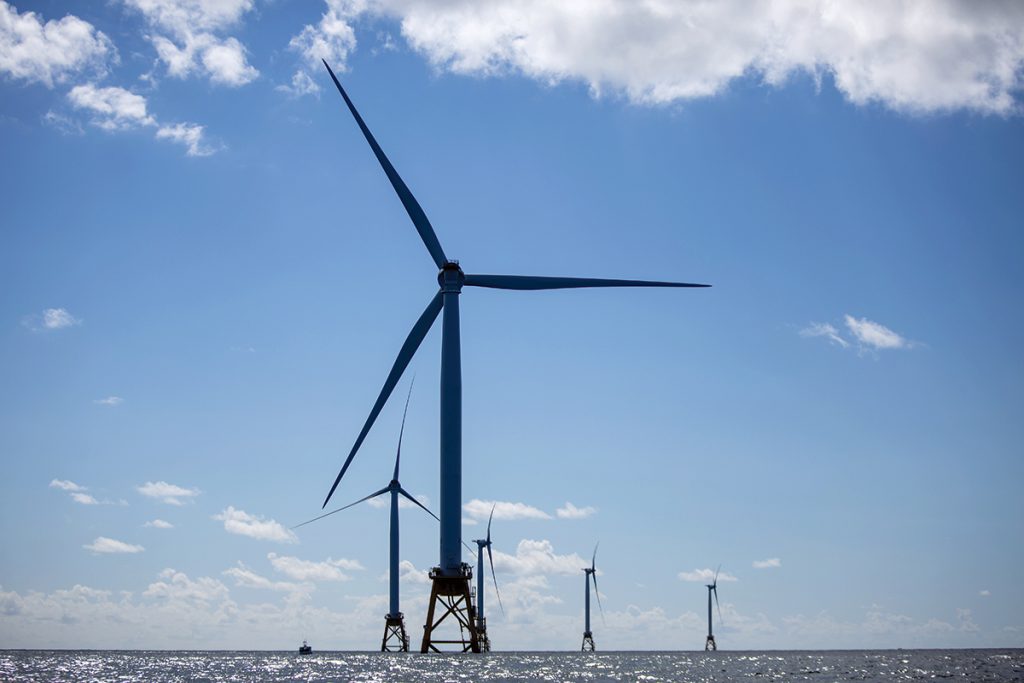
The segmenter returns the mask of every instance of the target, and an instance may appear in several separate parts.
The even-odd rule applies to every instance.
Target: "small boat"
[[[299,654],[302,655],[308,654],[312,654],[312,648],[305,639],[299,649]]]

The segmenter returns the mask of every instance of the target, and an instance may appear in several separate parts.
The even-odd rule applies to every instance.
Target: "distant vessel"
[[[299,649],[299,654],[312,654],[312,648],[305,639]]]

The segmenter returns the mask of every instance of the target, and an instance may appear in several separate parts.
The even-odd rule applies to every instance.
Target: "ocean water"
[[[0,681],[115,681],[120,682],[225,681],[445,681],[550,681],[717,682],[748,681],[904,681],[946,679],[965,681],[1024,681],[1024,650],[890,650],[882,651],[722,652],[492,653],[484,655],[437,655],[323,652],[305,656],[287,652],[107,651],[0,651]]]

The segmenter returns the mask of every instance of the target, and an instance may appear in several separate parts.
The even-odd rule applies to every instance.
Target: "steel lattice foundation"
[[[705,647],[705,651],[716,651],[717,649],[716,643],[713,635],[708,635],[706,641]]]
[[[591,652],[596,650],[595,645],[591,631],[586,631],[583,635],[583,639],[582,644],[581,651],[591,651]]]
[[[464,562],[461,566],[461,574],[456,576],[443,576],[439,567],[433,568],[430,573],[432,588],[421,649],[421,653],[442,651],[438,646],[451,645],[459,646],[456,651],[481,653],[481,644],[475,623],[476,617],[470,594],[470,583],[473,571]],[[435,632],[450,615],[459,629],[459,639],[440,639]],[[440,606],[440,616],[435,618]],[[449,621],[449,627],[454,625]]]
[[[409,637],[406,631],[404,623],[404,616],[401,612],[396,615],[387,615],[381,650],[383,652],[409,652]]]

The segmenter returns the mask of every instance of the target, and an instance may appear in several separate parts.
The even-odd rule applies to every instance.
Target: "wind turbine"
[[[490,642],[487,633],[486,620],[484,610],[484,590],[485,584],[483,566],[483,554],[486,549],[499,606],[504,614],[501,602],[493,563],[491,533],[491,523],[493,519],[494,510],[496,506],[492,506],[492,510],[489,517],[486,539],[478,539],[473,541],[477,546],[478,553],[477,572],[477,594],[476,617],[478,636],[482,651],[490,651]]]
[[[463,651],[480,652],[475,623],[469,618],[471,569],[461,558],[462,409],[459,295],[465,286],[509,290],[540,290],[599,287],[707,287],[699,284],[653,281],[479,274],[466,274],[457,262],[447,257],[427,216],[375,139],[329,65],[324,61],[325,66],[349,110],[393,187],[439,271],[437,279],[440,287],[410,331],[365,422],[324,501],[326,506],[380,412],[430,328],[443,309],[440,392],[440,522],[439,564],[431,570],[432,588],[421,651],[438,650],[436,644],[461,644]],[[433,631],[450,613],[460,626],[460,641],[441,641],[433,638]],[[434,611],[439,601],[443,610],[440,618],[434,622]],[[464,635],[467,630],[469,634],[468,643]]]
[[[582,644],[581,651],[594,651],[595,647],[590,624],[590,585],[591,577],[593,578],[594,590],[603,620],[603,609],[601,605],[599,593],[596,578],[596,553],[599,542],[595,547],[592,559],[592,565],[588,568],[581,569],[585,572],[586,583],[585,594],[585,627]]]
[[[390,492],[389,602],[389,611],[386,617],[385,629],[381,648],[382,652],[400,651],[406,653],[409,649],[409,639],[404,622],[404,616],[399,606],[399,496],[403,496],[439,521],[437,516],[405,490],[399,482],[399,474],[401,447],[412,384],[411,382],[403,415],[392,481],[387,486],[359,500],[296,526],[300,527],[384,494]]]
[[[713,651],[717,650],[715,639],[713,634],[712,621],[712,593],[714,593],[715,604],[718,609],[720,620],[722,621],[720,607],[718,603],[717,586],[717,580],[720,569],[720,564],[715,573],[712,584],[705,585],[708,590],[708,633],[705,645],[705,651]]]

